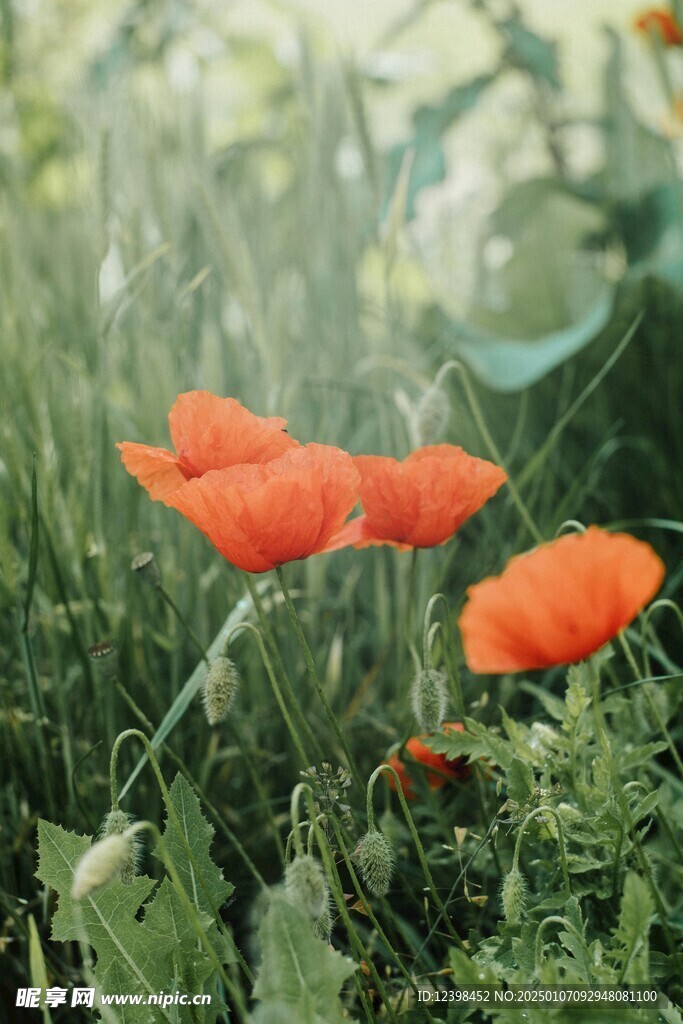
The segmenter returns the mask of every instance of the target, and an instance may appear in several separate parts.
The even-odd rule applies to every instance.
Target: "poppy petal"
[[[171,437],[179,458],[189,471],[188,475],[199,476],[209,471],[246,463],[266,463],[299,445],[285,430],[286,420],[279,417],[258,417],[232,398],[221,398],[206,391],[192,391],[179,395],[169,413],[169,425]]]
[[[149,493],[151,499],[166,501],[168,495],[186,482],[188,475],[176,456],[164,449],[131,442],[123,442],[116,445],[121,451],[121,460],[125,467]]]
[[[511,559],[501,576],[486,579],[467,590],[468,599],[459,621],[467,664],[473,672],[501,673],[543,668],[583,660],[604,645],[631,622],[656,593],[663,581],[665,569],[661,560],[649,545],[625,534],[612,534],[591,526],[585,533],[567,535]]]

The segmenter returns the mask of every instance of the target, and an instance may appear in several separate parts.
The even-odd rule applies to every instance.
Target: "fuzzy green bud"
[[[361,875],[365,884],[370,891],[378,896],[383,896],[388,892],[393,873],[395,859],[393,849],[388,839],[378,829],[372,828],[362,838],[356,851]]]
[[[225,656],[219,656],[211,663],[204,681],[202,691],[203,704],[207,720],[210,726],[215,726],[226,718],[233,707],[240,684],[240,676],[233,662]]]
[[[294,858],[286,867],[284,882],[285,891],[289,901],[298,906],[314,921],[318,921],[329,908],[329,893],[322,865],[310,855],[302,854]]]
[[[110,811],[105,817],[102,827],[102,837],[125,834],[130,826],[130,816],[126,813],[117,808]],[[137,872],[139,848],[139,841],[136,834],[127,836],[129,848],[129,855],[127,860],[120,871],[120,880],[125,884],[131,884]]]
[[[74,899],[82,899],[116,879],[129,861],[130,851],[130,839],[125,833],[110,835],[94,843],[78,862],[75,868],[71,894]]]
[[[417,405],[415,413],[415,427],[419,446],[432,444],[440,438],[448,422],[450,414],[450,405],[446,393],[439,387],[431,385],[422,395]]]
[[[515,926],[520,923],[525,910],[528,896],[528,888],[526,880],[518,868],[514,867],[504,878],[501,890],[501,900],[505,917],[508,924]]]
[[[411,688],[411,700],[413,712],[422,731],[429,733],[437,731],[444,718],[447,706],[446,685],[446,678],[443,672],[432,669],[425,669],[416,675]]]

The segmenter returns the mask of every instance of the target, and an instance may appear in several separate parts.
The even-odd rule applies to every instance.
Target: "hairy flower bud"
[[[211,726],[215,726],[227,717],[234,704],[240,683],[240,676],[233,662],[226,657],[220,656],[214,660],[209,668],[203,684],[202,693],[203,704],[207,720]]]
[[[419,446],[432,444],[440,438],[447,424],[450,413],[450,405],[446,393],[439,387],[431,385],[422,395],[417,405],[415,413],[415,425]]]
[[[416,675],[411,688],[411,700],[413,712],[421,729],[428,734],[437,731],[445,715],[447,704],[447,699],[445,686],[446,680],[444,673],[433,669],[425,669]]]
[[[102,827],[102,837],[121,835],[127,832],[130,826],[130,816],[126,813],[117,808],[110,811],[105,817]],[[120,871],[120,880],[125,884],[130,884],[137,873],[139,846],[137,834],[126,836],[129,849],[128,859]]]
[[[514,867],[504,878],[501,890],[501,900],[506,921],[513,926],[519,924],[526,907],[528,892],[527,881],[518,868]]]
[[[314,921],[318,921],[329,907],[329,895],[322,865],[310,855],[304,854],[296,857],[286,866],[284,882],[285,891],[290,902],[300,907]]]
[[[371,828],[360,841],[357,852],[360,871],[364,882],[370,891],[376,895],[383,896],[388,892],[392,877],[394,865],[394,854],[392,846],[386,837],[375,828]]]
[[[161,581],[160,573],[153,552],[141,552],[134,557],[131,563],[131,568],[138,578],[151,586],[159,586]]]
[[[110,835],[94,843],[78,862],[75,868],[71,894],[74,899],[82,899],[117,878],[128,863],[130,855],[130,838],[124,833]]]

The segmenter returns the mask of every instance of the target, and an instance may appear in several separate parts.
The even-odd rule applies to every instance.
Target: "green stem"
[[[524,819],[519,830],[516,841],[513,858],[513,870],[519,870],[519,861],[522,841],[527,825],[536,817],[542,814],[549,814],[553,816],[556,824],[561,866],[564,883],[568,898],[572,896],[570,881],[569,877],[563,828],[560,816],[556,810],[546,805],[540,805],[530,812]]]
[[[642,686],[642,692],[646,700],[649,709],[661,733],[664,737],[671,755],[681,776],[683,776],[683,763],[672,737],[656,703],[650,692],[650,683],[644,682]],[[635,682],[641,682],[642,677],[629,643],[623,630],[617,635],[634,675]],[[645,655],[646,660],[645,667],[646,675],[649,675],[649,661]]]
[[[209,799],[205,792],[193,776],[183,760],[166,742],[162,741],[161,748],[172,761],[183,773],[213,817],[216,824],[237,851],[247,868],[262,888],[266,888],[266,884],[262,876],[237,837],[226,823],[222,815]],[[114,678],[114,684],[117,690],[129,706],[145,729],[153,735],[156,729],[125,688],[118,678]],[[275,832],[279,847],[281,847],[279,832]]]
[[[285,581],[281,567],[277,567],[276,571],[293,628],[302,650],[309,675],[327,716],[347,759],[348,764],[360,792],[363,792],[364,784],[355,760],[336,717],[320,682],[311,651],[304,634],[302,627]]]
[[[423,635],[423,645],[428,645],[429,639],[428,624],[431,620],[432,609],[438,601],[442,601],[446,615],[446,622],[443,632],[445,636],[444,645],[444,658],[450,670],[447,674],[452,698],[456,713],[460,721],[464,725],[466,712],[457,655],[453,633],[449,628],[448,618],[449,606],[445,594],[437,593],[431,597],[426,608]],[[427,647],[423,647],[423,653],[426,669],[427,665]],[[451,659],[446,657],[446,650],[450,651]]]
[[[394,768],[387,764],[382,764],[375,769],[369,780],[368,787],[373,786],[376,779],[382,772],[388,772],[393,775],[397,793],[405,819],[412,837],[424,876],[432,898],[449,933],[461,950],[467,953],[467,947],[462,939],[453,926],[447,911],[437,891],[426,857],[425,852],[404,795],[400,778]]]
[[[578,929],[568,920],[558,915],[552,915],[543,919],[539,925],[536,935],[535,942],[535,972],[537,979],[542,967],[543,959],[543,933],[547,925],[554,923],[562,926],[573,933],[578,938],[585,953],[587,954],[586,942],[584,937]]]
[[[289,705],[292,709],[303,734],[306,738],[308,747],[313,753],[313,757],[306,761],[305,767],[322,761],[322,752],[315,735],[301,710],[284,665],[258,590],[250,574],[245,572],[244,575],[260,625],[274,661],[277,667]]]
[[[204,661],[209,665],[209,660],[205,648],[171,596],[160,581],[156,584],[156,588],[175,615],[181,625],[197,649]]]

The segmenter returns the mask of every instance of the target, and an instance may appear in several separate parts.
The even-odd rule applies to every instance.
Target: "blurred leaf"
[[[444,132],[461,116],[475,106],[480,97],[495,78],[495,73],[477,77],[450,90],[439,104],[421,105],[413,114],[415,133],[410,141],[396,145],[387,153],[385,168],[385,196],[382,217],[386,218],[406,156],[411,149],[414,153],[406,193],[405,220],[414,218],[417,195],[424,187],[442,182],[446,173],[446,162],[440,139]]]
[[[508,57],[513,63],[526,69],[535,77],[542,79],[555,89],[559,89],[561,85],[559,77],[556,44],[537,35],[515,18],[511,18],[497,23],[498,28],[508,43]]]
[[[467,321],[457,324],[452,335],[452,348],[462,356],[484,383],[500,391],[513,391],[528,387],[590,342],[608,324],[614,304],[615,285],[601,274],[602,253],[594,248],[596,239],[603,238],[607,220],[594,202],[550,179],[534,179],[513,188],[491,219],[489,238],[482,250],[479,287]]]
[[[534,788],[534,778],[532,770],[530,766],[517,757],[514,757],[506,773],[507,789],[507,797],[523,806],[528,800]]]
[[[646,983],[648,976],[648,939],[650,924],[654,911],[653,901],[647,884],[633,871],[629,871],[626,875],[618,925],[614,932],[616,943],[623,947],[622,963],[623,967],[622,980],[635,984]]]
[[[313,933],[310,921],[302,910],[291,904],[282,894],[274,894],[260,929],[259,934],[262,955],[261,965],[253,995],[261,1002],[252,1018],[254,1024],[274,1024],[278,1022],[298,1024],[340,1024],[344,1017],[338,993],[343,983],[355,972],[357,965],[330,948]]]

